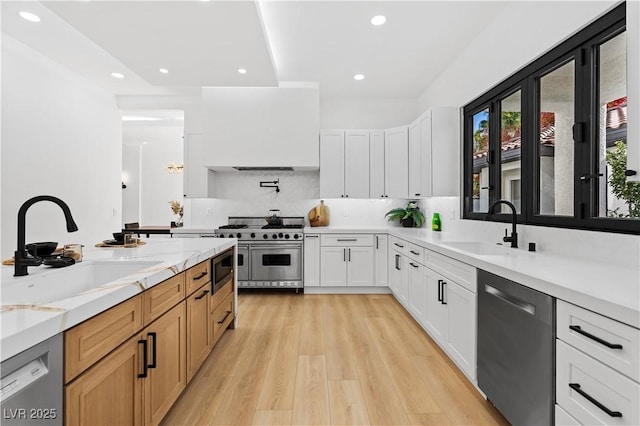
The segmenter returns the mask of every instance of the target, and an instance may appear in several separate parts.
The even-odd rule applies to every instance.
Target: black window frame
[[[464,219],[487,220],[510,223],[512,214],[496,213],[487,217],[486,212],[473,212],[473,115],[489,107],[489,204],[501,198],[501,166],[500,127],[501,123],[500,102],[511,94],[521,89],[521,209],[516,222],[524,224],[634,234],[640,234],[640,219],[629,219],[606,217],[598,217],[598,178],[581,180],[581,176],[593,175],[599,172],[598,155],[598,75],[597,71],[598,47],[626,30],[626,3],[622,2],[597,20],[513,74],[468,104],[463,109],[463,183],[462,210]],[[543,215],[535,213],[539,202],[538,177],[539,141],[539,78],[571,60],[575,60],[575,86],[574,135],[581,130],[583,142],[574,141],[574,207],[573,216]]]

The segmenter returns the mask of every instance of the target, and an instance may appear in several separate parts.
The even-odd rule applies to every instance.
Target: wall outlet
[[[117,208],[114,207],[112,210],[112,216],[115,217],[116,217],[118,212]]]
[[[212,214],[212,210],[211,208],[207,208],[206,211],[206,215],[211,216]]]
[[[342,213],[343,217],[348,217],[348,210],[347,208],[343,208],[343,209]]]

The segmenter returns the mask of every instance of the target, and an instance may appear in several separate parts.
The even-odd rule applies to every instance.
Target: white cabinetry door
[[[320,239],[318,234],[304,234],[304,287],[312,287],[320,285]]]
[[[409,197],[418,197],[422,195],[421,170],[426,164],[422,165],[421,153],[422,149],[421,145],[420,124],[418,119],[409,125],[408,132],[408,193]]]
[[[374,286],[374,270],[373,266],[374,254],[372,247],[347,247],[347,285],[352,286]]]
[[[636,1],[626,1],[626,21],[627,65],[627,100],[628,104],[627,108],[629,117],[635,117],[637,118],[629,121],[627,126],[627,170],[634,170],[636,174],[627,178],[630,181],[640,182],[640,123],[637,119],[640,115],[640,2]]]
[[[344,154],[344,193],[345,197],[356,198],[369,198],[369,182],[370,176],[369,131],[345,131]]]
[[[427,291],[425,270],[425,266],[409,260],[408,303],[410,312],[420,324],[424,324],[426,319],[427,301]]]
[[[431,109],[431,137],[430,142],[432,159],[431,163],[432,187],[432,196],[454,196],[459,195],[459,171],[460,121],[460,112],[458,108],[450,107],[443,107]]]
[[[385,130],[385,183],[386,195],[392,198],[407,198],[408,194],[408,126],[401,126],[401,127]]]
[[[375,266],[375,286],[384,287],[388,286],[388,259],[387,261],[388,253],[387,247],[388,243],[388,236],[385,234],[378,234],[374,236],[374,242],[375,258],[374,262]]]
[[[347,249],[343,247],[321,247],[321,286],[347,286]]]
[[[430,109],[418,118],[420,134],[420,161],[422,166],[420,170],[420,196],[431,196],[433,191],[432,188],[432,142],[431,138],[432,132],[432,114]]]
[[[384,131],[379,130],[375,131],[370,131],[370,198],[383,198],[386,196],[385,187],[385,146]]]
[[[448,318],[447,305],[442,302],[442,282],[444,281],[441,276],[429,268],[425,268],[425,272],[427,292],[426,320],[424,325],[429,333],[441,346],[445,346],[448,340]]]
[[[452,281],[447,279],[444,286],[444,298],[448,308],[448,314],[449,330],[447,347],[447,351],[461,369],[475,382],[476,375],[476,295]]]
[[[321,197],[332,198],[339,198],[344,196],[344,131],[340,130],[327,130],[320,133],[320,193]]]
[[[402,259],[402,255],[394,250],[389,250],[389,259],[388,270],[389,282],[388,284],[393,293],[397,298],[400,291],[400,286],[402,278],[401,273],[402,272],[401,265]]]
[[[206,198],[215,196],[214,177],[214,172],[206,168],[203,164],[203,143],[201,134],[186,134],[184,140],[184,162],[183,195],[187,198]]]

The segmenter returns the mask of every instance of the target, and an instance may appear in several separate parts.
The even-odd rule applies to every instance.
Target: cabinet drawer
[[[580,422],[579,422],[565,411],[563,408],[556,404],[555,407],[555,426],[581,426]]]
[[[389,240],[389,247],[401,253],[406,254],[408,253],[409,245],[411,244],[406,241],[396,237],[390,237]]]
[[[425,263],[424,256],[425,249],[422,247],[411,243],[407,243],[407,248],[406,255],[411,259],[419,263],[423,264]]]
[[[211,280],[211,273],[210,268],[211,263],[209,259],[194,266],[186,271],[186,294],[189,295],[198,289],[205,283]]]
[[[234,296],[232,292],[212,311],[212,343],[214,346],[234,318]]]
[[[233,293],[233,277],[229,283],[220,288],[211,297],[210,306],[212,312],[222,301],[226,299],[228,295]]]
[[[322,234],[321,237],[321,246],[373,246],[373,234]]]
[[[438,272],[472,292],[477,294],[477,275],[476,268],[470,265],[461,262],[451,258],[429,250],[425,250],[424,261],[425,261],[425,265]]]
[[[556,402],[572,416],[582,424],[599,424],[638,425],[640,421],[639,403],[640,399],[640,385],[576,349],[559,340],[556,340]]]
[[[142,295],[138,295],[88,320],[65,332],[65,384],[70,381],[83,371],[102,358],[136,333],[142,329],[143,321]]]
[[[558,299],[557,304],[557,337],[582,351],[635,380],[640,382],[640,330]]]
[[[185,298],[185,286],[184,282],[185,276],[183,272],[153,287],[143,293],[144,319],[145,326],[149,324],[179,302]]]

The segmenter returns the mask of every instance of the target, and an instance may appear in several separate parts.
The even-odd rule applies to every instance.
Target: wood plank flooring
[[[241,292],[239,296],[239,320],[237,329],[227,331],[187,388],[163,421],[167,425],[507,425],[506,420],[475,391],[473,387],[415,321],[404,310],[391,295],[306,295],[302,294]]]

